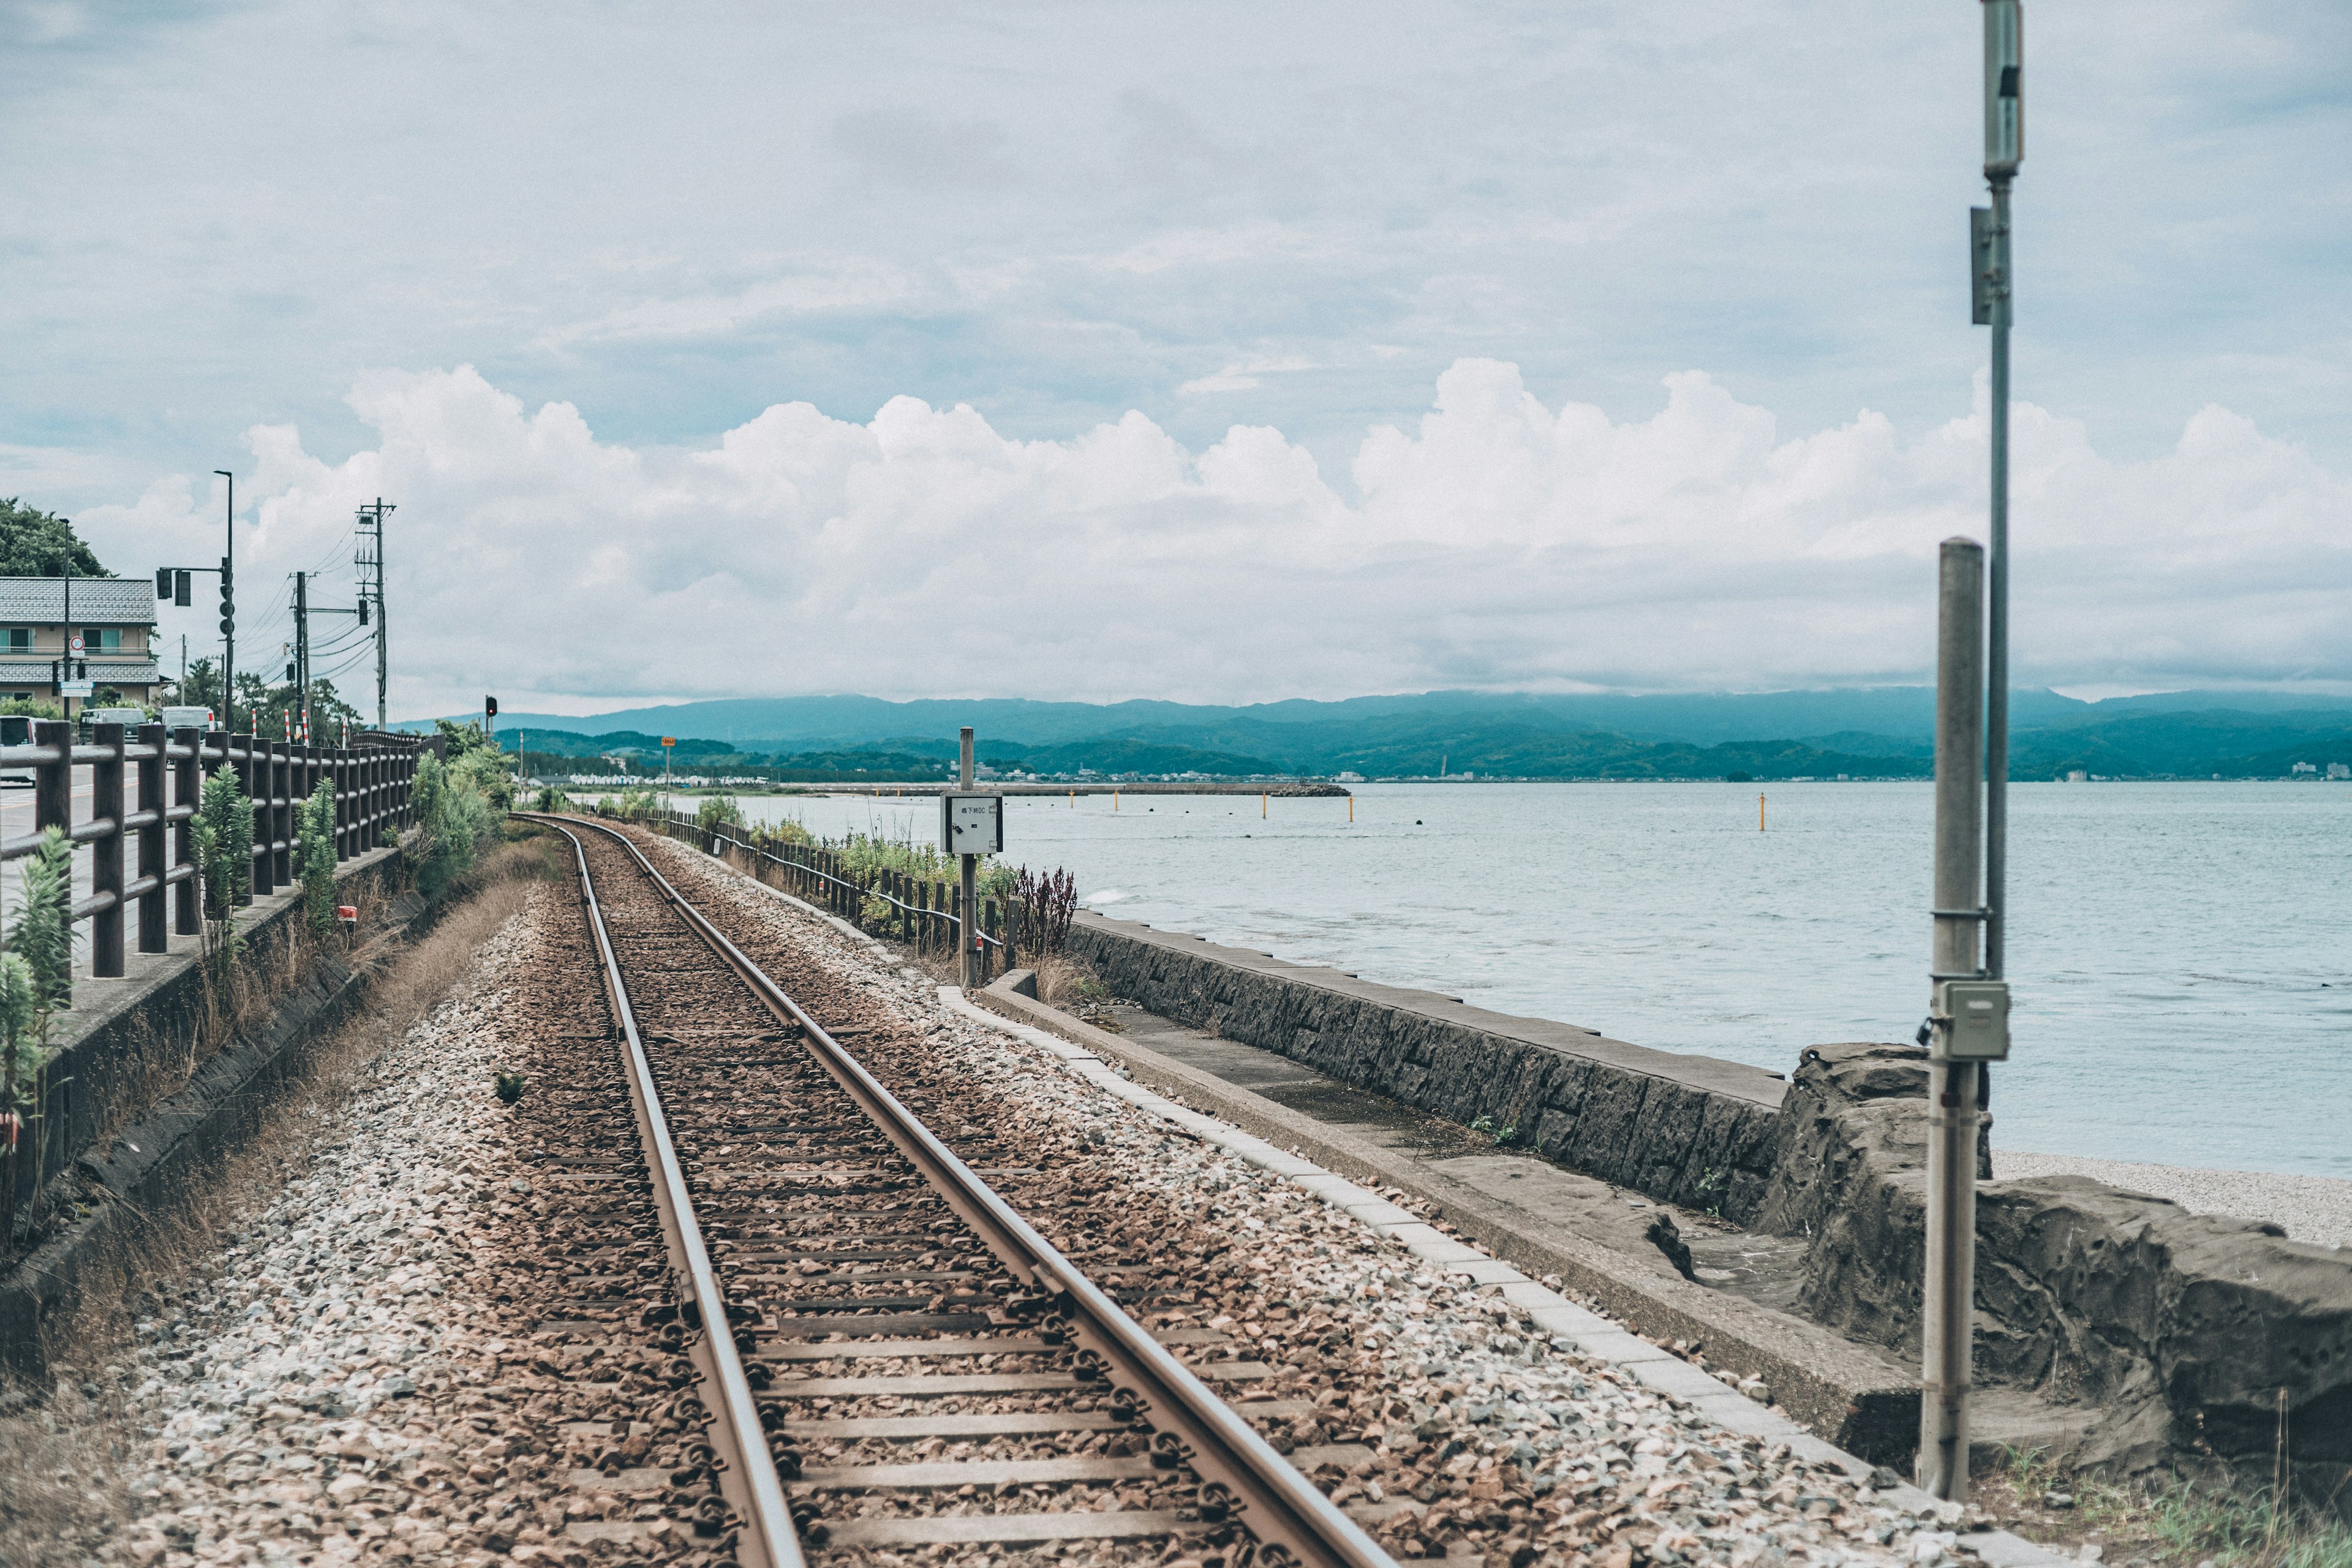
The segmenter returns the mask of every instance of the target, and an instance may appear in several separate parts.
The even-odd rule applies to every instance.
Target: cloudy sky
[[[807,691],[1242,700],[1433,688],[1748,688],[1925,678],[1934,542],[1981,527],[1986,333],[1967,324],[1965,209],[1980,196],[1975,4],[954,5],[0,3],[0,492],[73,515],[119,572],[219,555],[222,468],[236,469],[245,649],[275,652],[287,573],[323,567],[322,599],[348,603],[352,508],[385,497],[397,713],[505,703],[579,711],[652,699]],[[2024,677],[2082,691],[2352,678],[2352,14],[2333,0],[2029,4],[2030,145],[2019,201],[2018,659]],[[165,637],[211,647],[209,612],[165,612]]]

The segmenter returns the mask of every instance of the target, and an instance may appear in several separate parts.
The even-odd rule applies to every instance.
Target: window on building
[[[84,627],[81,632],[85,653],[95,653],[119,651],[122,641],[122,630],[118,627]]]
[[[33,633],[30,627],[18,626],[0,628],[0,651],[28,652],[33,645]]]

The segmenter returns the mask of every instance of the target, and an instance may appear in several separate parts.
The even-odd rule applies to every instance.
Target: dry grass
[[[1054,952],[1038,956],[1031,965],[1036,973],[1038,999],[1048,1005],[1067,1010],[1076,1005],[1099,1001],[1108,995],[1107,990],[1088,965],[1065,952]]]
[[[2072,1553],[2087,1544],[2099,1546],[2105,1568],[2352,1568],[2352,1526],[2337,1510],[2352,1482],[2351,1471],[2326,1499],[2296,1494],[2288,1508],[2276,1507],[2271,1488],[2242,1494],[2174,1477],[2155,1477],[2114,1483],[2074,1473],[2037,1453],[2012,1453],[2006,1466],[1981,1479],[1976,1497],[2004,1525],[2028,1539]]]
[[[544,883],[563,874],[558,839],[535,844],[525,837],[493,848],[468,875],[439,920],[413,943],[381,942],[352,955],[371,968],[367,1009],[317,1045],[306,1073],[255,1138],[189,1186],[187,1197],[167,1213],[135,1215],[112,1289],[86,1297],[72,1321],[49,1331],[53,1388],[0,1387],[0,1566],[80,1565],[131,1517],[125,1483],[148,1440],[130,1426],[122,1391],[138,1374],[130,1356],[131,1324],[138,1310],[154,1310],[197,1289],[209,1264],[306,1166],[321,1136],[338,1126],[360,1068],[394,1043],[467,978],[480,947],[527,908]]]

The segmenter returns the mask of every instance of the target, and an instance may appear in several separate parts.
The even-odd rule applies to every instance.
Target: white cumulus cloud
[[[350,398],[375,443],[337,462],[313,454],[291,426],[252,430],[253,472],[239,480],[240,597],[253,646],[268,640],[282,574],[344,563],[354,508],[380,495],[399,506],[387,531],[396,712],[450,710],[495,689],[510,707],[628,699],[826,691],[1239,700],[1442,688],[1754,688],[1925,679],[1930,651],[1933,556],[1941,537],[1983,531],[1985,402],[1907,443],[1877,414],[1795,436],[1699,371],[1669,375],[1655,413],[1621,422],[1587,405],[1545,405],[1507,363],[1463,359],[1444,373],[1417,425],[1371,429],[1340,483],[1281,430],[1241,426],[1192,451],[1139,412],[1061,439],[1009,439],[973,409],[894,397],[864,424],[783,403],[697,448],[604,443],[568,403],[530,408],[470,369],[366,377]],[[2345,676],[2352,637],[2345,529],[2352,484],[2223,408],[2198,413],[2171,450],[2142,462],[2103,458],[2075,422],[2024,404],[2013,415],[2018,663],[2028,680],[2157,684]],[[222,500],[215,479],[173,475],[79,520],[119,571],[217,555]],[[207,651],[210,612],[165,624]]]

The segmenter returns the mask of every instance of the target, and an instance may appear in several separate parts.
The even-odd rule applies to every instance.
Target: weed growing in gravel
[[[527,1084],[524,1076],[519,1073],[500,1071],[495,1075],[494,1089],[497,1096],[503,1103],[511,1105],[520,1100]]]

